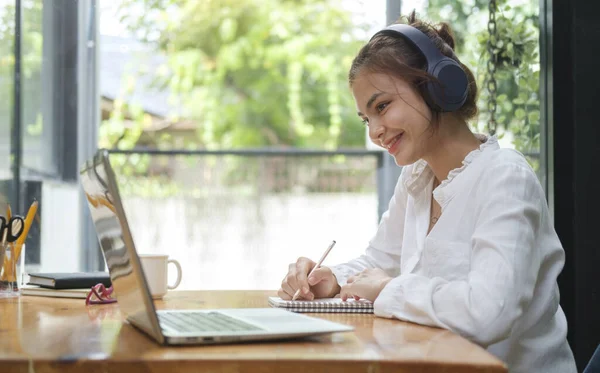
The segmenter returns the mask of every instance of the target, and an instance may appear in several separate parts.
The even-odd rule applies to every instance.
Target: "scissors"
[[[20,216],[14,216],[7,220],[4,216],[0,216],[0,238],[3,244],[7,242],[12,243],[16,241],[22,234],[24,229],[24,219]]]

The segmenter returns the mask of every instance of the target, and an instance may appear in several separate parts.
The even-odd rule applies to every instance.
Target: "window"
[[[124,1],[103,3],[100,24],[100,85],[103,118],[99,131],[99,146],[115,149],[113,160],[119,176],[124,204],[140,253],[167,253],[183,264],[183,288],[271,288],[277,286],[289,263],[301,255],[317,258],[333,238],[339,242],[327,262],[345,261],[362,253],[378,224],[379,170],[384,153],[366,150],[364,128],[358,119],[347,81],[349,63],[369,35],[385,23],[385,1],[326,0],[310,1],[253,0],[156,2]],[[223,267],[244,277],[244,283],[221,272]],[[352,156],[340,150],[351,148]]]
[[[79,250],[90,246],[80,244],[82,224],[80,194],[77,178],[79,163],[86,151],[93,151],[96,146],[86,147],[88,138],[95,139],[96,116],[92,111],[97,110],[93,71],[95,67],[93,50],[95,38],[94,8],[96,0],[57,0],[53,1],[33,0],[0,0],[0,85],[0,195],[0,209],[5,210],[5,203],[10,203],[13,213],[25,215],[34,198],[40,202],[38,213],[27,240],[26,265],[50,271],[75,271],[87,266]],[[92,73],[82,71],[83,66],[91,66]],[[97,255],[96,247],[92,247],[93,253]],[[83,100],[84,94],[91,102]],[[42,220],[42,216],[52,217]]]
[[[46,178],[75,181],[77,165],[71,151],[77,132],[77,92],[72,90],[76,72],[76,62],[78,48],[77,37],[76,7],[70,6],[74,1],[66,0],[47,2],[40,0],[15,1],[4,1],[2,10],[3,26],[1,39],[3,56],[2,71],[2,79],[8,79],[7,84],[3,84],[3,95],[11,93],[15,86],[15,62],[20,70],[18,86],[19,94],[18,100],[8,99],[2,101],[1,112],[3,117],[16,112],[0,126],[3,141],[11,138],[10,125],[14,125],[13,132],[17,131],[22,151],[17,151],[17,143],[13,141],[12,148],[2,143],[2,151],[11,152],[19,166],[22,180]],[[20,9],[20,20],[18,26],[15,22],[15,10]],[[18,54],[14,55],[15,39],[19,42]],[[5,168],[10,157],[1,158]],[[22,31],[19,35],[15,35],[16,26]]]
[[[14,54],[14,34],[15,28],[14,1],[2,0],[0,3],[0,180],[2,180],[2,193],[7,199],[8,185],[12,182],[11,161],[11,153],[12,135],[11,131],[13,120],[14,66],[15,55]]]
[[[24,175],[30,175],[37,172],[54,176],[58,174],[58,160],[54,153],[55,146],[54,123],[43,107],[44,97],[51,97],[47,80],[52,76],[52,72],[49,68],[53,63],[48,50],[51,37],[48,31],[48,19],[45,15],[49,12],[44,10],[43,0],[30,0],[22,3],[22,37],[21,46],[22,76],[22,86],[21,129],[23,140],[23,148],[28,150],[22,153],[22,163]],[[48,58],[44,58],[45,53]]]

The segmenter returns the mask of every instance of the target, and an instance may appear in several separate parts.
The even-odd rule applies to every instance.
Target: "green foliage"
[[[280,146],[326,148],[364,146],[364,128],[358,125],[352,98],[347,86],[347,73],[351,60],[367,38],[366,25],[357,25],[340,0],[124,0],[120,8],[121,21],[130,31],[168,57],[168,64],[155,73],[158,85],[167,88],[183,101],[191,117],[198,122],[197,137],[192,140],[192,147],[217,148]],[[496,45],[499,61],[496,76],[498,90],[496,115],[500,137],[511,135],[516,148],[526,153],[539,151],[540,112],[539,103],[538,3],[533,1],[498,0]],[[422,18],[450,23],[457,39],[457,53],[463,62],[472,68],[480,89],[479,102],[480,114],[473,125],[479,132],[486,132],[489,115],[487,111],[488,92],[484,87],[487,76],[488,0],[429,0],[427,12]],[[114,114],[103,126],[100,137],[120,148],[134,147],[145,124],[140,112],[123,126],[124,120],[131,108],[119,100]],[[123,160],[124,175],[143,174],[149,165],[148,159]],[[233,171],[225,174],[229,184],[237,182],[246,166],[235,161],[223,166]],[[173,185],[162,179],[159,194],[173,192]],[[159,140],[158,147],[171,147],[169,139]],[[529,157],[529,161],[537,170],[540,159]]]
[[[192,117],[198,121],[197,142],[200,147],[223,148],[266,146],[323,147],[332,149],[341,146],[363,146],[364,130],[355,123],[354,104],[347,88],[346,75],[351,60],[366,37],[359,32],[366,25],[356,25],[338,0],[125,0],[120,9],[122,21],[130,30],[168,56],[170,62],[163,70],[161,83],[186,102]],[[539,152],[540,113],[539,100],[538,3],[533,1],[499,0],[497,14],[497,52],[499,56],[496,77],[498,84],[497,117],[500,137],[511,135],[515,147],[524,152]],[[488,93],[484,86],[487,76],[488,0],[429,0],[425,19],[450,22],[455,32],[459,57],[474,71],[480,90],[479,102],[480,114],[473,126],[479,131],[486,132],[489,115],[487,108]]]
[[[99,129],[99,147],[110,149],[116,148],[123,149],[133,149],[141,136],[143,128],[147,126],[151,120],[149,115],[143,111],[141,107],[125,103],[121,100],[115,100],[113,109],[108,120],[103,121]],[[111,160],[114,167],[119,168],[119,174],[127,177],[146,174],[151,161],[150,155],[140,155],[136,154],[129,157],[115,157]]]
[[[334,149],[340,146],[362,146],[364,142],[364,129],[358,124],[353,101],[348,88],[346,76],[352,58],[364,41],[359,32],[362,26],[354,23],[349,12],[343,9],[340,0],[180,0],[125,0],[120,9],[122,21],[129,29],[168,56],[167,73],[159,83],[184,100],[193,118],[198,122],[197,141],[202,148],[220,148],[286,146]]]

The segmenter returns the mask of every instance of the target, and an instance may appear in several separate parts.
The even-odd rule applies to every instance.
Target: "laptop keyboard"
[[[162,327],[166,326],[179,332],[229,332],[252,331],[264,330],[256,326],[218,312],[162,312],[157,314]]]

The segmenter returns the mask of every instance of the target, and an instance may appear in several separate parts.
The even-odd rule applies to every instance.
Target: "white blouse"
[[[520,152],[500,148],[495,137],[484,138],[481,146],[467,155],[461,167],[450,172],[447,178],[432,192],[443,213],[429,234],[430,208],[434,175],[426,162],[421,160],[403,169],[387,212],[383,215],[376,233],[364,255],[347,263],[331,267],[341,287],[348,277],[368,268],[381,268],[393,277],[374,302],[375,315],[393,318],[451,330],[482,346],[505,362],[511,372],[576,372],[574,357],[566,339],[567,325],[565,316],[559,305],[559,292],[556,280],[564,265],[564,251],[553,227],[544,192],[534,172]]]

